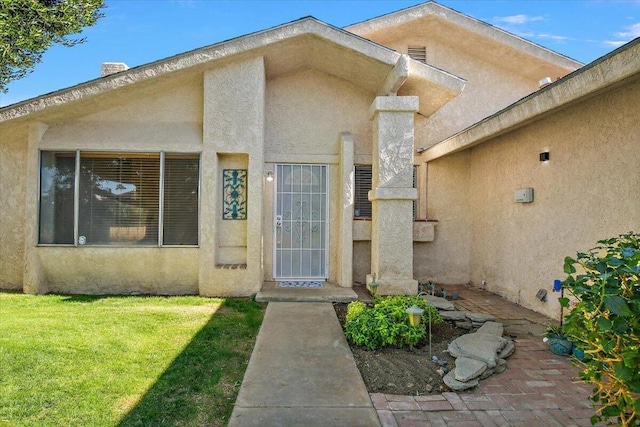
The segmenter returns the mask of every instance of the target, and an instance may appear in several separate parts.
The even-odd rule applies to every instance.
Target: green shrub
[[[582,350],[589,359],[584,362],[581,379],[596,385],[590,398],[600,406],[591,420],[594,424],[605,419],[616,418],[619,424],[625,426],[640,425],[640,234],[628,233],[615,238],[598,241],[599,245],[585,253],[578,253],[576,259],[566,257],[564,263],[564,270],[569,276],[561,283],[578,302],[565,319],[564,331],[578,349]],[[569,307],[569,298],[559,298],[562,307]]]
[[[348,339],[355,344],[373,350],[389,346],[402,347],[407,346],[412,347],[419,343],[426,335],[426,326],[429,321],[430,312],[432,325],[442,323],[442,319],[437,310],[424,299],[417,296],[391,296],[377,298],[374,307],[370,308],[361,302],[355,301],[349,304],[345,322],[345,334]],[[423,321],[421,325],[417,327],[410,326],[406,310],[414,304],[424,310]]]

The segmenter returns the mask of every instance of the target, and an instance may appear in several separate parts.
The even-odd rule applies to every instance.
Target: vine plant
[[[587,357],[582,366],[581,379],[594,385],[591,400],[596,403],[596,414],[590,419],[593,424],[608,419],[616,419],[620,426],[640,426],[640,234],[631,232],[615,238],[599,241],[597,246],[585,253],[578,253],[576,259],[567,256],[564,261],[564,271],[569,275],[561,284],[578,302],[565,319],[564,332]],[[570,298],[560,298],[560,303],[565,309],[569,307]]]

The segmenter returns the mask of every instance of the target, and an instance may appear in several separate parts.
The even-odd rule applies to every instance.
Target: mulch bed
[[[424,395],[432,393],[440,393],[448,390],[437,370],[441,368],[439,364],[433,362],[430,355],[429,342],[425,341],[412,349],[385,348],[373,351],[350,344],[355,361],[369,393],[379,393],[403,395]],[[432,332],[431,355],[436,355],[438,359],[447,361],[446,368],[451,369],[454,365],[454,359],[445,351],[451,341],[469,331],[457,328],[451,323],[445,322],[439,325],[432,325]],[[344,323],[348,304],[336,303],[334,307],[339,320],[344,330]]]

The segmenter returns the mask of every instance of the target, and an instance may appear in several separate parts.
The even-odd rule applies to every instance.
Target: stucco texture
[[[48,292],[75,294],[148,294],[171,295],[198,294],[198,270],[199,256],[197,248],[93,248],[87,247],[67,248],[41,247],[36,249],[37,256],[43,272],[43,280],[46,284]]]
[[[469,51],[459,44],[459,39],[449,40],[431,35],[429,38],[406,35],[401,39],[389,41],[387,46],[406,54],[408,46],[422,46],[426,48],[428,64],[465,79],[466,83],[463,92],[429,117],[417,115],[415,127],[416,147],[428,147],[464,129],[536,90],[538,86],[538,79],[523,76],[522,72],[516,72],[505,62],[501,64],[487,61],[486,55],[481,52]]]
[[[268,80],[266,98],[266,125],[265,150],[270,158],[278,156],[285,161],[287,155],[297,154],[312,155],[331,155],[338,156],[340,152],[340,141],[339,136],[341,132],[349,132],[353,135],[355,155],[371,156],[371,123],[368,117],[368,109],[374,98],[374,94],[346,81],[317,70],[310,69]]]
[[[201,231],[199,277],[199,294],[209,296],[245,296],[257,293],[260,289],[263,268],[262,259],[262,229],[264,145],[265,78],[264,57],[258,57],[209,70],[204,77],[204,95],[203,144],[201,182]],[[248,169],[247,184],[247,220],[222,221],[222,168],[244,168]],[[244,268],[230,269],[223,267],[227,263],[244,264]]]
[[[541,121],[472,149],[470,197],[472,201],[473,225],[471,279],[475,284],[486,279],[488,289],[523,305],[554,317],[558,316],[559,306],[552,296],[546,304],[534,298],[539,288],[551,290],[554,279],[563,278],[563,258],[588,249],[596,244],[597,240],[640,229],[640,123],[636,115],[640,108],[640,82],[636,82],[547,117]],[[534,202],[530,204],[513,203],[514,189],[529,187],[534,188]],[[547,164],[540,163],[538,154],[549,149],[551,161]]]
[[[427,163],[428,176],[427,185],[427,218],[436,221],[434,241],[429,243],[417,244],[414,253],[414,277],[421,282],[432,280],[446,284],[465,283],[469,281],[470,273],[470,244],[472,213],[469,197],[470,171],[470,154],[467,150]]]
[[[26,170],[27,134],[24,130],[10,131],[6,130],[0,133],[0,264],[0,289],[22,289],[24,262],[24,250],[25,244],[24,240],[26,175],[18,172]]]
[[[342,279],[338,280],[340,257],[338,256],[342,238],[341,223],[344,219],[341,206],[345,185],[341,169],[342,133],[348,132],[353,142],[354,155],[371,160],[371,123],[368,116],[369,107],[375,95],[351,83],[317,70],[309,69],[267,80],[265,116],[265,144],[266,170],[275,171],[275,163],[329,164],[329,281],[345,284]],[[264,196],[264,280],[273,280],[273,212],[274,182],[266,182]]]
[[[437,281],[447,282],[454,279],[479,285],[485,280],[486,288],[526,307],[555,318],[559,318],[560,306],[551,291],[554,279],[564,279],[563,259],[594,246],[598,240],[640,228],[640,173],[640,122],[636,119],[640,107],[640,84],[637,79],[631,83],[549,115],[536,122],[459,153],[429,162],[429,216],[439,220],[436,230],[436,240],[424,254],[427,275]],[[529,187],[534,189],[534,202],[529,204],[514,203],[514,190]],[[451,277],[445,258],[460,260],[460,277]],[[534,298],[538,289],[546,289],[549,294],[547,303]],[[549,150],[551,162],[539,162],[539,153]]]
[[[116,248],[94,247],[71,248],[38,246],[38,166],[39,150],[138,151],[199,152],[202,148],[202,85],[195,80],[175,80],[160,82],[155,91],[134,90],[118,94],[98,112],[93,108],[88,108],[84,116],[80,110],[71,109],[65,119],[57,118],[49,123],[17,124],[13,127],[3,127],[1,180],[2,184],[2,253],[0,258],[2,275],[0,287],[20,289],[30,293],[60,292],[67,293],[130,294],[134,293],[165,294],[198,294],[198,248]],[[17,213],[12,217],[3,214],[13,210]]]

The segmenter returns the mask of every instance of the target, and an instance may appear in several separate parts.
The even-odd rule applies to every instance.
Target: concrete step
[[[261,291],[256,294],[256,301],[261,302],[338,302],[347,303],[358,299],[356,292],[351,288],[342,287],[330,282],[325,282],[323,288],[298,288],[278,287],[276,282],[264,282]]]

